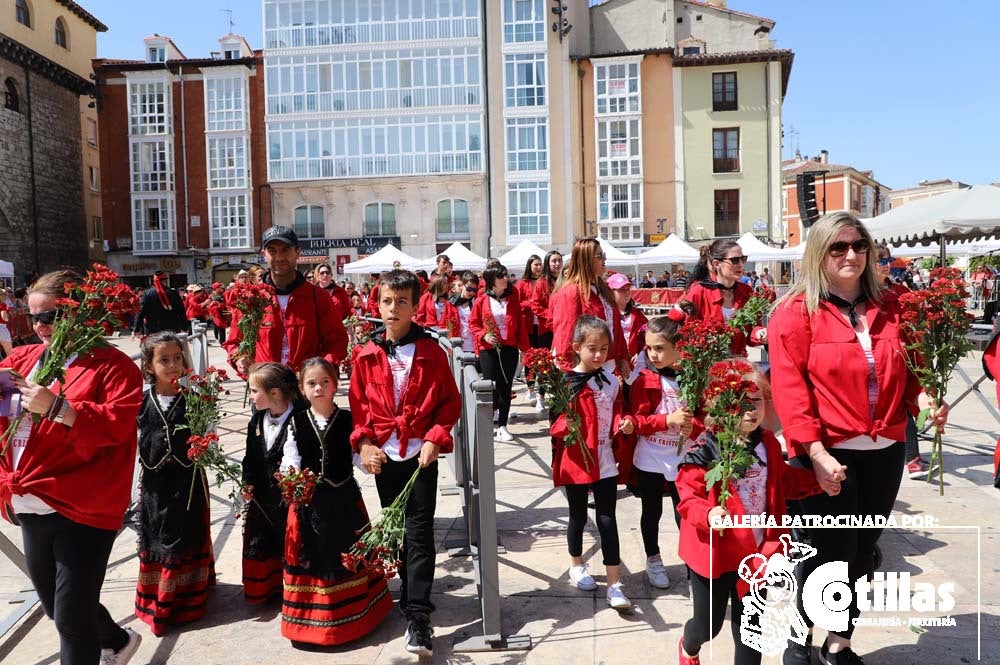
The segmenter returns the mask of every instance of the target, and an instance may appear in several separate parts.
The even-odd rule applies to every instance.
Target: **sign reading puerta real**
[[[356,248],[359,257],[373,253],[389,244],[401,249],[401,241],[399,236],[365,236],[352,238],[300,238],[301,256],[328,257],[329,249],[339,249]]]

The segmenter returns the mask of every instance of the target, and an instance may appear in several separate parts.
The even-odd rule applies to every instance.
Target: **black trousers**
[[[227,331],[226,327],[219,326],[213,323],[212,328],[213,326],[214,334],[216,339],[220,345],[225,341],[227,335],[226,333]]]
[[[60,660],[63,665],[95,665],[99,662],[101,649],[108,648],[118,651],[128,642],[128,634],[116,624],[100,601],[100,595],[110,555],[117,533],[79,524],[57,513],[44,515],[18,514],[30,577],[46,615],[54,620],[60,637]]]
[[[405,537],[399,572],[401,584],[400,606],[408,619],[418,613],[430,613],[435,609],[431,597],[435,566],[434,515],[436,508],[438,465],[436,460],[420,472],[406,507]],[[394,501],[419,465],[418,456],[401,462],[390,460],[382,466],[382,472],[374,477],[381,505],[384,509]]]
[[[740,620],[743,610],[743,603],[737,591],[738,573],[734,571],[724,573],[713,581],[710,588],[710,579],[691,571],[689,577],[693,607],[693,616],[685,623],[683,635],[683,647],[688,654],[697,655],[703,644],[720,633],[725,618],[728,601],[732,600],[731,625],[735,649],[734,665],[758,665],[761,661],[761,653],[745,645],[740,636]]]
[[[569,506],[569,523],[567,537],[569,555],[575,557],[582,556],[582,547],[583,533],[587,520],[588,489],[593,491],[596,510],[596,521],[600,537],[600,542],[604,566],[620,565],[620,546],[616,519],[617,477],[609,477],[590,484],[576,484],[564,485]]]
[[[904,461],[904,443],[898,442],[885,449],[866,451],[829,449],[830,454],[839,462],[847,466],[846,480],[841,483],[841,492],[834,497],[823,493],[811,496],[796,502],[795,512],[806,515],[875,515],[888,516],[894,504],[902,477]],[[865,577],[874,571],[874,548],[881,534],[882,529],[811,528],[793,530],[793,540],[806,542],[817,549],[816,555],[800,563],[795,567],[798,589],[797,605],[800,613],[810,627],[814,624],[803,608],[802,592],[805,579],[820,565],[833,561],[847,561],[851,586],[857,578]],[[850,619],[847,630],[834,633],[849,640],[854,632],[853,619],[860,616],[855,593],[849,612]],[[792,465],[811,468],[811,462],[805,455],[792,459]]]
[[[658,539],[659,524],[663,510],[663,497],[666,493],[671,499],[675,524],[679,530],[680,522],[680,516],[677,510],[679,495],[674,482],[665,480],[663,474],[635,469],[638,476],[641,504],[640,529],[646,555],[649,557],[660,554]]]
[[[483,349],[479,356],[481,370],[484,379],[495,381],[495,386],[493,395],[494,405],[499,411],[498,426],[506,428],[511,405],[511,394],[514,376],[517,367],[519,352],[517,348],[509,346],[501,346],[496,349]]]
[[[908,462],[920,456],[918,433],[914,417],[907,412],[906,438],[905,443],[905,452],[904,461]]]

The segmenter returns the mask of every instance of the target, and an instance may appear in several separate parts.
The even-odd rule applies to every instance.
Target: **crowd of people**
[[[656,589],[671,586],[659,540],[664,497],[669,497],[694,607],[675,648],[681,665],[697,665],[702,645],[721,630],[727,604],[732,606],[736,664],[759,663],[762,655],[740,641],[739,619],[746,591],[737,569],[747,555],[774,552],[785,529],[722,530],[716,518],[744,515],[889,515],[913,449],[907,446],[910,414],[931,404],[903,360],[897,283],[884,271],[886,256],[855,217],[835,212],[814,224],[798,280],[774,307],[769,324],[740,327],[732,339],[732,357],[746,359],[748,347],[767,346],[771,371],[747,364],[744,378],[757,387],[752,407],[742,414],[742,436],[750,460],[721,506],[718,487],[705,479],[720,450],[705,418],[707,403],[681,400],[677,369],[685,322],[697,319],[728,322],[753,295],[741,246],[723,238],[705,246],[695,271],[664,275],[670,286],[686,285],[685,297],[664,315],[648,318],[631,302],[632,279],[609,271],[597,239],[578,239],[567,258],[555,250],[529,259],[518,275],[493,258],[481,273],[454,272],[446,255],[430,275],[394,268],[359,286],[336,283],[329,263],[300,273],[298,237],[289,227],[273,227],[264,232],[261,249],[267,269],[242,271],[234,279],[265,282],[275,290],[253,358],[239,354],[241,336],[231,288],[193,285],[180,295],[157,273],[132,328],[142,338],[141,370],[112,347],[70,362],[63,386],[40,386],[31,380],[52,333],[56,297],[71,273],[45,274],[26,293],[33,329],[42,344],[17,347],[0,365],[15,370],[21,407],[42,416],[37,425],[28,420],[0,461],[0,503],[21,526],[33,582],[60,635],[63,663],[126,663],[139,644],[139,633],[118,627],[100,604],[100,589],[112,544],[129,501],[131,470],[137,454],[142,470],[136,615],[155,636],[202,617],[215,571],[209,523],[207,478],[187,459],[186,398],[176,385],[186,368],[181,332],[195,319],[210,323],[234,370],[247,381],[252,405],[242,469],[245,488],[242,578],[248,604],[281,599],[281,634],[301,649],[343,645],[370,633],[393,605],[382,569],[348,566],[343,559],[369,519],[354,471],[374,475],[379,504],[388,507],[414,477],[406,512],[398,607],[406,618],[405,649],[422,657],[433,654],[434,521],[439,455],[450,452],[461,400],[444,351],[429,331],[440,328],[477,356],[481,374],[494,382],[495,439],[510,443],[511,400],[522,354],[533,348],[550,350],[572,389],[571,407],[540,425],[552,437],[552,481],[567,497],[567,582],[585,592],[598,588],[581,543],[590,504],[595,508],[608,606],[622,611],[632,606],[623,585],[616,504],[623,484],[640,496],[645,578]],[[877,529],[811,529],[793,534],[819,553],[797,568],[799,612],[803,579],[824,561],[847,560],[852,580],[872,572]],[[315,499],[307,506],[284,506],[275,474],[308,467],[319,476]],[[378,327],[351,350],[347,410],[334,403],[348,350],[352,317],[371,317]],[[861,664],[851,645],[853,628],[827,634],[819,652],[828,665]],[[782,662],[806,665],[812,656],[812,633],[804,644],[789,640]],[[537,412],[547,411],[541,385],[528,385]],[[949,408],[939,404],[930,421],[943,427]],[[766,269],[757,284],[770,284]]]

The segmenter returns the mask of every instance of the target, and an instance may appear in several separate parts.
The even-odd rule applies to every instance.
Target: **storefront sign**
[[[357,248],[359,255],[373,253],[390,243],[398,248],[402,246],[399,236],[366,236],[353,238],[312,238],[300,240],[300,247],[302,251],[302,256],[327,256],[330,249]]]

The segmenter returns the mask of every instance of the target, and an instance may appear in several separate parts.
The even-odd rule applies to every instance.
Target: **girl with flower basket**
[[[736,665],[759,665],[762,653],[746,645],[740,635],[743,599],[750,588],[741,578],[743,572],[740,565],[746,556],[758,554],[752,566],[758,566],[783,547],[779,538],[788,531],[777,527],[724,530],[714,523],[729,516],[772,515],[779,524],[785,512],[785,498],[798,498],[820,492],[814,475],[808,470],[788,466],[782,458],[780,445],[772,433],[762,428],[770,389],[764,376],[749,363],[736,359],[713,364],[709,383],[702,396],[707,428],[680,461],[676,483],[680,501],[677,507],[681,517],[679,555],[689,568],[693,612],[678,643],[678,665],[698,665],[701,646],[720,632],[730,600]]]
[[[139,569],[135,605],[135,616],[148,625],[155,636],[163,635],[170,624],[180,624],[197,620],[205,615],[208,588],[216,583],[213,548],[210,533],[210,515],[205,471],[188,458],[190,430],[186,413],[187,396],[181,393],[178,382],[188,369],[182,342],[174,332],[160,332],[145,338],[141,346],[141,370],[150,389],[145,393],[139,415],[139,460],[142,470],[139,506]]]
[[[612,364],[609,360],[611,336],[606,323],[596,317],[585,315],[576,323],[572,347],[579,362],[566,376],[573,397],[565,411],[559,414],[549,429],[553,439],[552,481],[556,487],[564,486],[569,507],[568,548],[570,557],[569,580],[575,587],[588,591],[596,590],[596,584],[583,559],[582,538],[587,519],[588,491],[592,491],[596,509],[596,517],[607,578],[607,602],[613,609],[624,610],[632,605],[623,592],[620,577],[620,550],[616,516],[617,485],[627,479],[631,470],[632,448],[626,438],[635,431],[635,419],[626,413],[619,379],[612,372]],[[574,419],[578,419],[578,427],[573,426]]]
[[[299,387],[311,406],[292,416],[289,438],[293,440],[300,458],[298,468],[315,472],[314,490],[309,500],[289,501],[284,560],[284,587],[280,632],[294,644],[338,645],[358,639],[375,629],[391,609],[392,602],[384,576],[365,566],[355,573],[344,567],[342,561],[369,520],[359,486],[353,475],[353,454],[349,437],[353,429],[351,413],[336,406],[333,401],[338,385],[337,369],[322,357],[305,360],[299,373]]]

